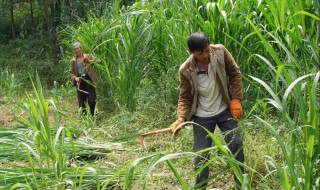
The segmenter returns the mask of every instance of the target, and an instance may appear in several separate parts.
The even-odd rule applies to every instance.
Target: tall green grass
[[[63,173],[67,165],[68,156],[64,152],[64,143],[67,138],[71,143],[71,147],[74,152],[73,138],[71,133],[68,128],[61,126],[58,121],[58,113],[56,109],[53,113],[54,121],[55,128],[57,129],[55,136],[53,137],[51,126],[49,119],[49,106],[51,105],[55,108],[54,102],[45,99],[42,87],[38,76],[37,74],[36,83],[37,84],[33,84],[34,89],[34,93],[36,98],[35,100],[29,96],[28,99],[27,109],[29,109],[30,119],[21,118],[21,122],[28,127],[33,130],[32,138],[34,139],[35,150],[27,143],[22,143],[29,151],[29,161],[32,169],[34,169],[38,166],[36,166],[33,158],[35,158],[37,162],[36,164],[42,169],[48,169],[55,175],[55,180],[60,181],[63,179]],[[42,177],[41,182],[45,183],[46,179]],[[40,186],[37,184],[38,188]]]
[[[268,28],[258,26],[249,20],[248,21],[254,30],[254,34],[258,36],[267,51],[268,55],[255,54],[266,65],[269,70],[269,75],[271,80],[259,79],[255,77],[251,77],[255,81],[261,84],[272,98],[265,97],[267,101],[274,109],[278,110],[278,114],[285,126],[280,129],[268,123],[268,119],[256,116],[270,131],[272,135],[276,138],[283,155],[283,160],[271,160],[280,178],[279,185],[283,189],[314,189],[318,187],[318,183],[319,177],[316,158],[319,158],[319,113],[319,94],[319,53],[319,49],[315,36],[318,33],[314,27],[307,27],[308,23],[316,26],[319,21],[319,17],[310,13],[300,10],[304,7],[312,4],[312,1],[297,1],[298,7],[291,2],[286,3],[282,1],[281,7],[277,7],[273,2],[266,1],[270,8],[271,14],[264,12],[269,23],[275,23]],[[281,136],[282,130],[291,137],[290,142],[286,142]],[[292,15],[287,15],[288,10],[292,11]]]
[[[103,17],[99,18],[94,15],[89,15],[87,21],[76,27],[71,27],[62,31],[61,35],[70,37],[64,42],[71,51],[71,41],[79,41],[84,45],[85,51],[95,53],[103,60],[103,64],[99,67],[101,71],[100,76],[102,80],[101,89],[108,89],[107,92],[103,91],[108,97],[115,100],[120,106],[124,105],[131,109],[135,109],[137,88],[144,77],[153,80],[163,75],[161,73],[170,74],[169,77],[176,77],[167,71],[174,68],[176,70],[188,55],[186,51],[186,39],[191,32],[198,31],[203,31],[209,36],[211,43],[222,43],[230,50],[241,67],[244,74],[248,74],[253,72],[262,73],[267,80],[272,80],[272,72],[259,59],[252,59],[253,54],[259,54],[267,58],[271,56],[276,62],[280,60],[273,53],[269,54],[264,51],[266,43],[262,43],[251,25],[264,26],[258,29],[263,36],[273,36],[291,52],[296,52],[296,55],[305,59],[311,58],[319,69],[319,54],[316,50],[317,46],[316,38],[317,30],[313,27],[318,25],[319,16],[312,14],[315,9],[312,5],[312,1],[299,1],[295,2],[287,1],[259,1],[253,0],[241,2],[221,1],[217,2],[203,1],[176,1],[160,0],[149,2],[137,2],[129,7],[116,11],[119,1],[114,2],[116,8],[109,7]],[[280,52],[278,56],[292,62],[278,42],[269,41],[266,46]],[[310,65],[299,65],[299,68],[309,71]],[[300,46],[308,46],[314,51],[306,51]],[[260,67],[255,67],[256,63]]]
[[[308,189],[317,188],[318,173],[319,143],[319,99],[318,72],[320,68],[319,39],[319,4],[315,1],[308,0],[286,1],[259,1],[255,0],[243,1],[223,1],[213,2],[205,0],[187,0],[179,1],[159,0],[157,1],[138,1],[130,7],[125,7],[118,11],[120,1],[115,1],[114,9],[110,6],[102,18],[90,14],[87,22],[82,22],[80,26],[73,27],[61,33],[67,37],[65,44],[71,49],[70,44],[74,41],[80,41],[85,46],[87,52],[93,52],[102,59],[102,64],[97,66],[101,80],[98,90],[102,93],[106,100],[113,101],[121,108],[127,107],[131,110],[135,109],[140,95],[149,96],[141,92],[143,85],[153,83],[157,87],[154,93],[165,93],[164,102],[172,95],[176,97],[177,86],[167,83],[176,80],[179,66],[187,58],[186,45],[186,40],[190,33],[196,31],[203,31],[207,33],[212,43],[222,43],[228,48],[238,63],[243,75],[245,88],[244,106],[249,112],[248,116],[255,114],[258,121],[262,122],[277,141],[282,152],[281,158],[273,158],[266,155],[260,155],[271,159],[272,165],[265,164],[266,168],[275,168],[265,176],[258,171],[253,171],[260,179],[239,177],[250,187],[253,183],[258,187],[267,187],[275,189]],[[268,121],[274,110],[279,110],[275,116],[283,119],[284,127],[272,126]],[[269,175],[276,179],[280,177],[280,182],[270,182],[264,181]],[[281,138],[279,132],[289,134],[290,143]],[[129,175],[125,187],[128,188],[133,179]],[[187,184],[175,173],[182,187]],[[264,86],[267,91],[260,89],[260,85]],[[255,165],[254,161],[249,161],[249,165]],[[176,171],[172,165],[168,162],[169,167]],[[70,51],[67,56],[71,57]]]
[[[147,4],[143,4],[138,2],[119,14],[108,14],[106,18],[98,19],[94,17],[86,23],[83,23],[82,27],[78,29],[73,29],[73,35],[76,39],[84,44],[93,44],[88,51],[94,50],[99,57],[104,60],[102,65],[98,65],[101,69],[101,77],[103,82],[99,88],[107,90],[106,94],[121,106],[125,106],[131,110],[135,110],[137,99],[136,94],[142,79],[154,75],[155,80],[160,76],[167,73],[173,66],[177,67],[176,63],[181,62],[179,53],[173,50],[182,48],[181,40],[177,45],[176,35],[179,39],[183,39],[178,34],[173,32],[171,25],[177,29],[183,26],[183,19],[170,18],[170,10],[166,7],[160,7],[158,2]],[[189,32],[182,30],[178,32],[183,32],[185,37]],[[169,4],[164,1],[162,5]],[[90,32],[87,28],[91,28]],[[154,9],[159,7],[159,10]],[[168,18],[170,20],[168,25]],[[95,32],[97,34],[92,36]]]
[[[28,95],[27,102],[25,106],[29,114],[27,118],[22,117],[18,122],[25,127],[3,127],[0,136],[0,143],[1,147],[0,164],[9,164],[13,161],[20,161],[23,166],[17,167],[10,169],[1,170],[0,175],[0,188],[9,187],[13,188],[23,187],[28,189],[59,188],[64,188],[69,186],[73,188],[89,188],[96,187],[98,190],[114,172],[112,168],[102,170],[87,166],[83,167],[77,164],[81,164],[88,165],[85,160],[97,159],[105,156],[113,150],[122,148],[121,143],[100,143],[89,137],[74,139],[75,133],[77,129],[73,129],[60,124],[59,117],[65,117],[74,123],[79,124],[79,122],[58,110],[55,104],[52,100],[45,99],[43,89],[38,75],[36,75],[36,83],[32,83],[34,90],[34,96]],[[119,180],[113,178],[108,188]]]
[[[13,96],[18,92],[21,92],[22,88],[21,85],[22,85],[21,81],[22,79],[17,78],[17,76],[13,73],[9,72],[9,70],[6,70],[1,72],[1,78],[0,80],[1,88],[4,89],[9,92],[8,95],[12,97]]]
[[[267,101],[276,108],[283,119],[285,126],[285,131],[291,135],[291,142],[289,143],[284,141],[276,127],[271,125],[265,120],[259,117],[257,117],[270,131],[278,141],[280,147],[284,158],[283,163],[273,160],[272,161],[276,167],[276,169],[280,178],[280,182],[283,189],[315,189],[318,185],[318,181],[320,178],[317,167],[318,165],[318,159],[320,154],[319,143],[320,139],[319,132],[319,126],[320,118],[318,114],[320,110],[317,104],[319,101],[318,93],[320,72],[307,75],[298,78],[288,86],[283,95],[279,97],[270,86],[263,81],[254,77],[251,77],[265,87],[272,97],[272,98]],[[303,109],[298,112],[299,119],[306,118],[306,120],[299,121],[295,117],[291,115],[290,110],[287,109],[289,98],[294,98],[300,108],[307,107],[307,109]],[[307,91],[306,101],[303,99],[297,99],[302,92]],[[301,81],[305,81],[305,83],[297,87],[297,86]],[[311,77],[311,80],[306,79]]]

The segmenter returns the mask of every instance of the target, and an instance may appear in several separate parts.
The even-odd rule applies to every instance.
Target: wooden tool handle
[[[162,133],[171,131],[171,129],[170,128],[166,128],[164,129],[158,130],[145,133],[140,136],[146,136],[153,135],[158,133]]]

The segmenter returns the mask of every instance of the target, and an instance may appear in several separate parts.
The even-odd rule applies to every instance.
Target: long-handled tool
[[[80,82],[77,82],[77,90],[84,93],[89,94],[89,92],[85,91],[80,89]]]
[[[170,132],[171,130],[170,128],[166,128],[164,129],[158,130],[145,133],[141,135],[140,135],[139,140],[140,142],[140,146],[143,148],[141,149],[147,150],[147,148],[145,144],[144,139],[147,135],[148,136],[160,133]]]
[[[159,130],[148,132],[141,135],[140,135],[139,139],[140,143],[140,146],[143,148],[141,149],[147,150],[147,148],[145,144],[144,139],[147,135],[148,136],[160,133],[171,132],[171,128],[169,128],[171,127]],[[185,123],[182,123],[178,125],[173,133],[173,137],[177,138],[178,134],[178,131],[187,124],[189,123],[187,122],[183,122]]]

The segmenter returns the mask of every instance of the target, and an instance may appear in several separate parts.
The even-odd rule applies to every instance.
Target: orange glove
[[[243,110],[241,105],[241,101],[237,99],[232,99],[230,106],[230,110],[231,114],[234,118],[239,119],[243,116]]]
[[[182,123],[185,122],[180,119],[179,119],[177,120],[173,123],[170,125],[171,133],[174,133],[174,136],[178,136],[180,129],[179,129],[176,131],[175,131],[178,126]]]

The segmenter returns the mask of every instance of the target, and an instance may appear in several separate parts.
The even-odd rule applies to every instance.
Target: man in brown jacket
[[[90,112],[92,116],[94,115],[96,100],[96,93],[94,85],[96,85],[98,80],[97,79],[96,74],[94,70],[93,64],[94,62],[98,62],[101,60],[94,60],[95,58],[90,54],[84,54],[82,50],[82,45],[77,42],[73,44],[73,50],[76,56],[70,60],[70,69],[71,79],[74,85],[77,86],[77,94],[79,106],[81,108],[81,112],[85,114],[87,113],[85,103],[87,102],[90,108]]]
[[[194,150],[197,151],[208,148],[212,146],[212,140],[207,133],[202,127],[213,133],[216,125],[218,126],[225,136],[225,140],[230,150],[239,162],[244,162],[243,145],[239,133],[237,120],[241,118],[243,114],[241,103],[243,95],[242,88],[243,90],[241,75],[239,68],[229,51],[221,44],[210,45],[208,39],[203,32],[197,32],[190,35],[187,42],[188,46],[188,50],[191,55],[181,66],[179,70],[180,91],[178,103],[178,118],[170,127],[173,133],[179,125],[186,121],[190,120],[198,124],[203,127],[193,125],[194,146]],[[206,188],[209,174],[209,168],[205,167],[202,171],[196,178],[196,188]],[[209,153],[204,153],[206,154],[195,158],[195,168],[198,169],[209,159]],[[237,185],[240,185],[236,178]],[[243,173],[243,167],[240,167],[242,171]]]

